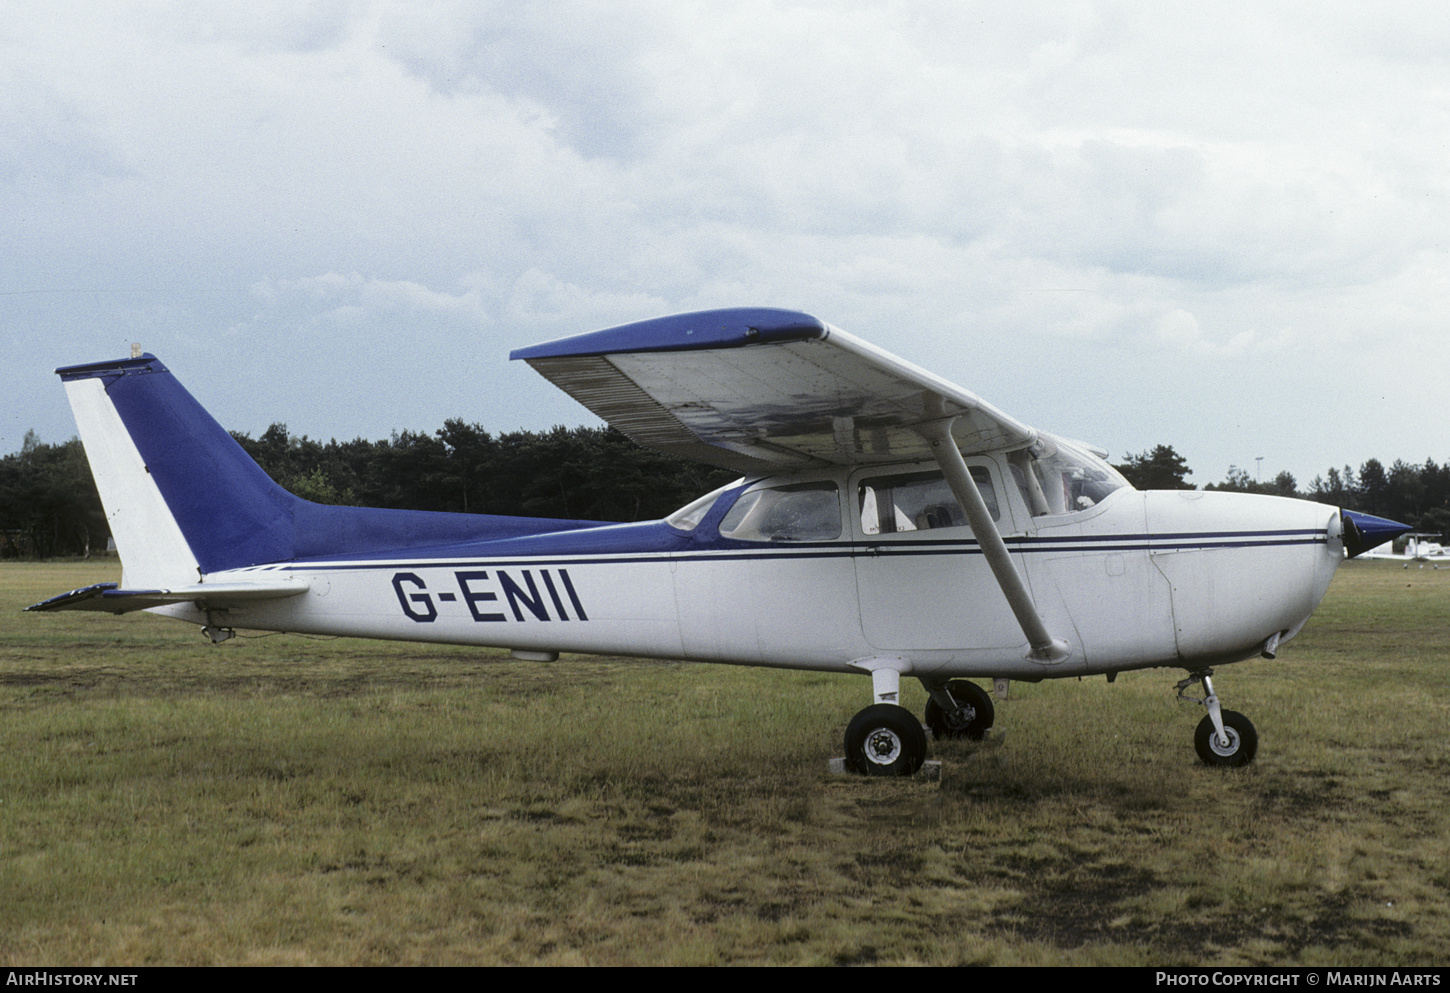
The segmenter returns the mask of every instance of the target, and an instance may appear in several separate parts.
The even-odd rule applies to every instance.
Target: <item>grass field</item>
[[[113,564],[0,565],[0,960],[9,965],[282,964],[1445,964],[1450,958],[1450,572],[1353,562],[1342,569],[1318,615],[1278,657],[1218,670],[1218,692],[1259,725],[1259,761],[1227,773],[1196,764],[1191,734],[1203,711],[1174,700],[1175,671],[1013,687],[987,744],[934,743],[941,782],[860,780],[826,773],[846,721],[870,699],[867,679],[603,658],[525,664],[482,650],[278,636],[211,645],[191,627],[146,616],[18,614],[24,604],[119,572]],[[903,683],[914,711],[925,702],[919,685]]]

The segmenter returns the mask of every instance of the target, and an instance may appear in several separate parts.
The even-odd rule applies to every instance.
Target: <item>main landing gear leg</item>
[[[861,775],[888,776],[910,776],[917,772],[925,759],[927,744],[926,736],[921,724],[910,711],[895,702],[899,697],[899,671],[893,668],[874,668],[872,673],[875,698],[880,701],[860,711],[848,725],[844,739],[846,767]]]
[[[963,738],[976,741],[983,738],[994,723],[994,705],[988,693],[975,684],[964,680],[947,681],[941,679],[923,680],[923,684],[930,695],[925,711],[925,722],[936,739]]]
[[[1257,747],[1257,732],[1252,723],[1243,714],[1222,709],[1211,680],[1212,669],[1192,671],[1188,677],[1176,684],[1179,699],[1204,705],[1209,712],[1200,722],[1195,733],[1195,748],[1201,760],[1207,765],[1222,767],[1240,767],[1249,764],[1254,758]],[[1202,699],[1187,695],[1185,690],[1199,681],[1203,686],[1205,695]]]

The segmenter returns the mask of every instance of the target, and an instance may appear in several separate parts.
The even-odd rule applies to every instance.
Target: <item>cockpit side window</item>
[[[827,480],[777,486],[764,486],[747,492],[738,499],[721,521],[719,531],[722,537],[750,541],[817,541],[839,539],[842,530],[839,491],[835,482]]]
[[[873,535],[969,526],[967,518],[940,470],[863,478],[858,485],[858,503],[863,534]],[[999,519],[999,509],[990,473],[985,467],[971,466],[970,471],[993,520]]]

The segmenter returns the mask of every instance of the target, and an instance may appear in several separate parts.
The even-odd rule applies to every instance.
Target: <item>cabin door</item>
[[[939,470],[919,465],[900,469],[864,469],[852,475],[849,496],[856,552],[856,574],[863,635],[872,646],[883,651],[936,649],[961,651],[1017,649],[1027,642],[979,547],[964,513]],[[994,463],[969,459],[969,469],[995,521],[1008,514]]]

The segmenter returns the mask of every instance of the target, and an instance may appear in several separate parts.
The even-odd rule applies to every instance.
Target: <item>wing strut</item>
[[[955,416],[944,416],[920,425],[916,428],[930,444],[934,455],[954,495],[965,511],[979,545],[1031,648],[1027,657],[1036,662],[1055,663],[1067,658],[1071,652],[1066,642],[1052,637],[1037,610],[1025,583],[1018,571],[956,444],[951,431]],[[928,394],[928,407],[940,408],[940,398]]]

